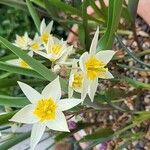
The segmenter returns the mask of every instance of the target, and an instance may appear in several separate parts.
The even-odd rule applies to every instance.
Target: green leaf
[[[13,54],[11,54],[4,56],[0,57],[0,61],[5,61],[13,59],[17,59],[17,56]]]
[[[122,81],[125,81],[133,86],[137,88],[150,89],[150,84],[143,83],[139,81],[133,79],[123,76],[121,78]]]
[[[16,55],[23,60],[32,68],[38,73],[42,76],[49,81],[50,81],[54,80],[57,76],[57,75],[53,73],[50,69],[47,68],[42,64],[33,58],[26,54],[26,52],[25,52],[21,49],[20,48],[15,46],[8,41],[2,37],[0,37],[0,42],[10,50]],[[63,89],[66,93],[68,89],[66,81],[64,79],[60,78],[60,82],[61,82],[63,86]]]
[[[27,99],[28,98],[22,97],[13,97],[4,95],[0,95],[0,105],[2,106],[17,107],[23,107],[30,103]]]
[[[106,19],[108,14],[108,13],[107,9],[108,11],[108,9],[104,1],[105,0],[99,0],[99,1],[101,8],[102,11],[105,16]]]
[[[65,3],[59,0],[47,0],[51,5],[52,6],[56,7],[58,10],[63,11],[68,14],[72,15],[76,15],[80,17],[82,17],[81,9],[80,11],[79,9],[72,7],[72,6]],[[46,7],[43,1],[44,0],[31,0],[31,1],[40,6],[44,8],[45,10],[46,8]],[[102,23],[105,22],[101,19],[97,19],[89,15],[88,16],[87,15],[88,19],[94,21],[98,23]]]
[[[119,23],[123,5],[123,0],[109,0],[108,15],[107,23],[107,27],[106,31],[100,40],[98,44],[98,50],[97,48],[98,52],[101,48],[103,50],[112,49],[113,39],[114,41],[114,35],[117,29]]]
[[[33,5],[30,1],[31,0],[26,0],[27,6],[31,16],[32,16],[32,18],[35,24],[38,31],[40,31],[40,19]]]
[[[116,65],[122,68],[125,68],[135,70],[147,72],[150,72],[150,69],[144,69],[133,66],[130,66],[122,64],[118,64]]]
[[[18,86],[17,82],[18,80],[22,82],[24,82],[28,84],[37,85],[43,85],[44,84],[45,86],[46,81],[34,79],[26,79],[24,80],[23,78],[23,80],[19,78],[7,78],[5,79],[0,79],[0,89],[4,88],[8,88],[14,86]]]
[[[28,138],[30,137],[31,132],[27,132],[27,133],[18,134],[14,134],[12,138],[8,141],[0,145],[0,150],[7,150],[13,146]]]
[[[80,141],[80,142],[84,142],[96,140],[99,140],[99,143],[101,141],[102,142],[106,140],[106,138],[110,137],[114,132],[113,131],[111,128],[102,128],[100,129],[94,133],[93,133],[89,135],[84,136]]]
[[[43,0],[30,0],[30,1],[43,8],[45,8],[45,3],[44,5]]]
[[[78,29],[78,33],[80,44],[83,46],[81,47],[85,47],[85,31],[82,23],[81,25],[79,25]]]
[[[12,112],[8,113],[0,115],[0,125],[2,125],[8,123],[8,120],[17,112]]]
[[[2,4],[12,7],[22,9],[24,11],[28,12],[27,9],[25,2],[21,1],[11,0],[0,0],[0,4]]]
[[[139,0],[128,0],[128,10],[130,14],[131,18],[134,23],[135,19],[135,18],[137,14],[137,11]]]
[[[85,40],[84,38],[85,42],[85,47],[86,51],[88,51],[90,47],[91,42],[90,37],[88,23],[87,13],[87,9],[88,3],[87,5],[87,0],[84,0],[82,4],[82,12],[83,24],[83,28],[85,36]]]
[[[132,18],[129,12],[127,7],[123,6],[122,13],[121,15],[130,26],[131,21],[132,23]]]
[[[8,64],[9,63],[5,63],[0,61],[0,69],[6,71],[10,72],[11,73],[16,73],[21,75],[25,75],[31,77],[39,78],[40,79],[44,79],[41,75],[34,71],[35,70],[20,67]]]
[[[133,124],[139,124],[150,119],[150,112],[142,111],[144,112],[138,112],[137,114],[133,119]]]
[[[95,1],[88,0],[89,4],[91,5],[95,12],[97,16],[99,16],[101,18],[106,21],[106,17],[104,13],[101,8],[98,7],[95,3]]]
[[[8,77],[13,74],[11,73],[4,73],[0,75],[0,79],[3,79]]]
[[[111,100],[113,100],[123,98],[127,96],[127,93],[123,90],[115,88],[108,88],[108,90],[105,90],[105,95],[106,99]]]

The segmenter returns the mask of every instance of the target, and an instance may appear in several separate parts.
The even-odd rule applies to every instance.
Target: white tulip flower
[[[73,93],[73,91],[75,91],[79,93],[83,92],[82,91],[84,79],[84,75],[82,71],[78,69],[80,68],[78,66],[77,64],[78,60],[73,59],[75,60],[73,60],[72,69],[70,73],[69,84],[68,89],[68,93],[69,97],[72,97]]]
[[[16,35],[16,39],[14,44],[13,42],[14,45],[24,50],[28,50],[29,46],[29,43],[31,40],[29,37],[27,32],[24,32],[26,33],[22,36]]]
[[[108,79],[113,78],[113,75],[109,72],[107,67],[106,66],[109,61],[110,61],[115,53],[115,51],[111,50],[99,51],[97,54],[96,51],[98,40],[99,30],[98,28],[95,34],[90,47],[90,51],[89,53],[87,52],[83,53],[81,57],[80,56],[79,64],[81,69],[84,73],[86,77],[86,79],[84,83],[83,84],[83,90],[81,94],[82,99],[85,99],[86,95],[88,94],[92,102],[94,99],[94,97],[97,89],[98,83],[98,78]]]
[[[68,98],[70,99],[60,99],[61,97],[61,88],[59,80],[59,76],[57,78],[47,85],[43,90],[41,94],[27,84],[21,82],[17,82],[22,90],[31,103],[23,108],[14,115],[10,120],[11,121],[28,124],[33,124],[33,126],[31,134],[31,141],[30,146],[31,144],[31,149],[33,150],[40,140],[44,132],[46,127],[47,127],[52,130],[70,132],[69,131],[65,116],[62,112],[72,108],[82,102],[82,100],[80,99]]]
[[[45,44],[49,41],[47,40],[53,35],[50,34],[52,29],[53,23],[53,21],[52,21],[47,25],[46,26],[45,19],[43,19],[40,26],[40,36],[43,43]]]
[[[62,40],[60,40],[54,37],[53,37],[49,38],[49,39],[46,46],[46,52],[41,51],[37,51],[36,53],[52,61],[55,61],[59,59],[68,51],[70,51],[69,49],[73,48],[71,47],[73,46],[67,46],[67,42]]]
[[[29,46],[29,50],[36,51],[42,50],[45,48],[42,46],[42,42],[41,39],[38,34],[39,33],[36,33],[33,40],[30,41]]]

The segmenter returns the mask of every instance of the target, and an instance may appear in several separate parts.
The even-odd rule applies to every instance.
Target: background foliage
[[[48,20],[55,20],[53,32],[52,33],[59,37],[67,38],[68,32],[71,32],[71,26],[78,23],[79,32],[74,34],[79,37],[77,52],[76,58],[85,51],[89,50],[90,43],[93,36],[93,32],[97,26],[99,26],[101,35],[97,51],[115,48],[115,49],[120,48],[124,53],[123,57],[116,55],[112,64],[113,68],[112,71],[115,77],[107,86],[104,90],[98,91],[94,102],[93,104],[87,99],[82,111],[78,113],[82,113],[87,111],[86,106],[90,106],[90,111],[103,112],[103,107],[108,113],[110,109],[117,110],[120,114],[124,113],[128,114],[127,120],[124,125],[114,131],[109,127],[96,129],[93,133],[83,137],[80,141],[76,141],[77,146],[81,142],[86,141],[90,142],[89,146],[86,150],[90,149],[100,143],[106,142],[115,139],[120,139],[124,142],[120,146],[121,149],[130,143],[144,137],[146,132],[141,131],[137,133],[131,133],[131,129],[142,123],[147,122],[150,118],[150,113],[140,109],[131,110],[126,107],[122,107],[121,103],[131,96],[140,95],[140,91],[150,90],[150,84],[139,81],[129,77],[124,74],[120,73],[121,68],[126,68],[136,70],[140,70],[148,72],[150,67],[149,63],[143,61],[139,56],[141,52],[136,53],[123,44],[121,36],[132,32],[136,42],[139,43],[139,39],[137,37],[135,29],[135,18],[138,1],[129,0],[129,5],[125,4],[123,0],[109,0],[109,8],[104,4],[102,0],[98,0],[102,6],[101,10],[95,5],[94,1],[86,0],[82,2],[80,0],[69,2],[57,0],[36,0],[26,1],[12,0],[11,2],[8,0],[2,1],[0,7],[0,16],[1,20],[0,29],[0,43],[1,41],[0,50],[0,99],[1,111],[7,110],[7,113],[0,115],[0,130],[3,132],[12,125],[7,120],[12,117],[17,110],[29,103],[27,99],[21,95],[17,85],[17,81],[20,80],[36,87],[37,89],[40,84],[39,90],[50,81],[51,81],[57,76],[44,65],[42,65],[47,63],[46,61],[42,64],[38,61],[39,57],[35,59],[30,57],[23,51],[11,44],[14,40],[16,34],[23,35],[24,31],[27,31],[30,35],[32,37],[39,27],[39,20],[44,17]],[[77,122],[77,128],[72,130],[70,133],[60,133],[55,136],[55,143],[71,136],[78,131],[87,127],[91,127],[99,125],[89,122]],[[13,140],[9,137],[0,147],[0,149],[7,149],[29,137],[30,133],[25,133],[20,135],[16,135]],[[5,63],[4,61],[19,57],[26,61],[34,70],[31,70],[12,66]],[[93,16],[87,15],[86,10],[90,4],[96,13]],[[129,67],[124,63],[132,58],[140,67],[137,65]],[[128,90],[124,91],[117,85],[123,84],[128,87],[134,88],[133,92]],[[62,76],[61,81],[64,91],[67,92],[67,83]],[[76,114],[81,108],[77,108],[71,111]],[[137,44],[140,51],[141,49],[140,44]],[[105,84],[105,81],[100,80],[100,82]],[[123,24],[120,20],[121,17],[123,20]],[[76,15],[76,18],[71,16]]]

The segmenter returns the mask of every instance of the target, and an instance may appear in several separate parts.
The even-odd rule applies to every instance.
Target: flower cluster
[[[43,19],[40,26],[40,34],[36,33],[33,39],[32,39],[29,37],[27,32],[22,36],[16,35],[16,39],[14,45],[21,48],[22,49],[28,51],[28,55],[32,57],[34,53],[42,56],[45,58],[50,60],[51,61],[56,65],[66,61],[67,57],[72,53],[73,53],[73,46],[69,46],[67,43],[67,41],[65,41],[62,39],[60,40],[51,34],[52,27],[53,25],[53,21],[52,21],[47,25],[46,26],[45,19]],[[10,64],[15,65],[26,68],[30,68],[30,66],[25,62],[22,59],[18,58],[20,59],[15,59],[7,61]]]
[[[31,87],[25,83],[19,82],[18,83],[21,89],[30,102],[30,104],[26,106],[16,113],[10,120],[11,121],[28,124],[34,124],[31,135],[31,149],[34,149],[37,144],[41,138],[44,131],[46,127],[53,130],[62,131],[69,131],[65,116],[63,112],[83,102],[88,95],[92,102],[93,101],[97,89],[98,83],[98,78],[108,79],[113,78],[113,75],[108,71],[107,64],[111,59],[115,53],[114,51],[108,50],[97,52],[96,53],[99,31],[98,27],[91,44],[90,51],[82,54],[79,59],[72,59],[68,64],[67,61],[68,57],[74,51],[73,46],[68,45],[67,42],[62,39],[60,40],[52,35],[51,32],[53,21],[51,21],[47,26],[45,23],[44,18],[40,26],[40,34],[35,35],[34,39],[29,38],[28,34],[26,33],[22,36],[17,36],[14,44],[24,50],[28,50],[28,55],[32,57],[34,54],[42,56],[49,60],[55,65],[63,64],[71,66],[70,76],[69,80],[68,93],[69,98],[65,99],[61,99],[61,88],[59,80],[59,77],[58,77],[46,86],[43,90],[41,94]],[[7,62],[22,67],[32,69],[26,62],[19,58],[20,59],[11,60]],[[74,91],[82,94],[80,99],[73,98]]]

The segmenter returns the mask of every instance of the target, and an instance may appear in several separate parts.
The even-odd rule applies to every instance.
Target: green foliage
[[[13,138],[12,138],[8,141],[3,144],[0,145],[0,149],[7,150],[13,146],[26,139],[30,136],[30,132],[25,133],[12,135]]]
[[[109,3],[108,12],[107,27],[107,28],[104,34],[100,40],[99,43],[98,48],[98,52],[100,49],[105,50],[112,49],[113,39],[114,41],[114,35],[117,29],[119,22],[122,10],[123,0],[110,0]]]
[[[128,3],[128,10],[131,16],[133,22],[134,22],[137,14],[137,9],[139,1],[140,0],[129,0]]]
[[[39,31],[40,23],[40,19],[34,7],[30,1],[31,0],[26,0],[27,6],[30,13],[35,24],[38,31]]]
[[[17,81],[28,83],[36,88],[41,89],[48,83],[57,77],[57,73],[55,73],[50,69],[51,65],[53,66],[55,62],[46,61],[36,54],[32,57],[29,56],[26,51],[12,44],[15,38],[15,34],[22,35],[26,30],[32,38],[34,32],[39,32],[40,26],[40,18],[46,17],[46,21],[50,18],[54,20],[54,34],[61,35],[56,31],[65,32],[66,36],[68,31],[70,31],[73,24],[78,24],[78,30],[75,34],[79,39],[79,43],[77,43],[76,54],[70,56],[71,59],[76,58],[78,59],[83,52],[88,51],[91,43],[91,37],[93,37],[93,32],[98,26],[100,29],[100,39],[98,43],[97,52],[103,50],[112,49],[114,43],[118,42],[123,50],[127,53],[124,58],[115,57],[113,60],[113,65],[115,78],[108,81],[109,87],[97,92],[93,102],[90,101],[89,97],[86,98],[83,104],[78,107],[65,112],[65,115],[73,117],[86,112],[97,112],[115,110],[128,114],[132,118],[128,120],[126,125],[114,132],[111,127],[99,128],[94,132],[83,137],[75,143],[86,142],[90,142],[90,146],[85,149],[89,150],[100,143],[102,143],[113,139],[120,138],[125,141],[120,147],[121,148],[125,147],[133,141],[138,140],[144,136],[145,132],[131,133],[131,129],[140,124],[149,120],[150,118],[150,113],[145,111],[133,110],[129,110],[128,108],[120,107],[124,100],[134,96],[138,96],[137,91],[142,90],[142,91],[150,89],[150,84],[139,81],[135,79],[132,79],[124,75],[115,74],[115,68],[125,68],[148,72],[149,72],[149,69],[145,70],[144,67],[149,68],[150,65],[141,60],[140,57],[149,54],[149,49],[145,52],[134,54],[132,50],[126,47],[117,33],[122,34],[128,34],[128,28],[123,30],[123,24],[119,21],[122,16],[129,26],[134,23],[138,4],[138,0],[129,0],[128,6],[124,5],[123,0],[109,0],[109,6],[106,6],[103,0],[99,0],[101,8],[95,4],[95,1],[88,0],[80,1],[82,0],[74,1],[70,4],[65,1],[59,0],[28,0],[24,1],[14,0],[1,0],[0,3],[1,12],[0,16],[1,20],[0,33],[0,44],[1,42],[0,52],[0,112],[7,112],[4,114],[0,114],[0,126],[6,125],[6,127],[10,127],[9,119],[21,108],[30,103],[27,99],[21,95],[17,87],[18,87]],[[57,134],[51,133],[55,135],[55,142],[61,141],[72,136],[79,131],[88,127],[99,126],[99,122],[90,123],[90,122],[85,123],[80,121],[78,121],[75,128],[66,133],[61,132]],[[30,132],[20,134],[12,134],[13,138],[9,139],[0,146],[0,149],[5,150],[26,139],[30,136]],[[68,81],[70,70],[68,66],[64,69],[61,65],[60,78],[63,96],[66,99],[68,90]],[[20,58],[26,62],[32,69],[23,68],[6,63],[7,60],[10,60]],[[132,59],[144,68],[133,66],[128,66],[123,63],[123,60]],[[130,92],[127,88],[126,91],[120,89],[118,84],[123,84],[125,83],[131,86],[134,90]],[[90,15],[86,13],[88,5],[90,4],[96,14]],[[75,92],[73,96],[79,98],[81,96]],[[105,85],[103,79],[101,79],[99,84]],[[62,27],[58,31],[56,27]],[[117,40],[115,42],[115,35]],[[57,26],[58,23],[61,26]]]

